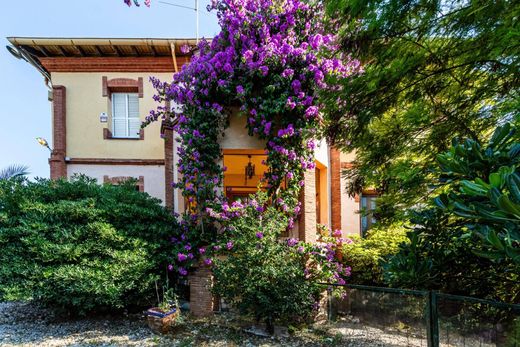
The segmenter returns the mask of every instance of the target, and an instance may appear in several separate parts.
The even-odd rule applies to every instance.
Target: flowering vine
[[[172,241],[179,247],[184,249],[173,268],[184,274],[190,261],[207,252],[203,247],[219,240],[220,230],[215,224],[216,216],[230,218],[242,214],[240,206],[229,206],[221,190],[225,167],[220,166],[221,152],[219,143],[229,122],[229,117],[233,112],[247,118],[247,132],[265,141],[266,164],[268,168],[263,181],[271,204],[288,216],[288,228],[293,227],[294,219],[301,211],[297,196],[304,185],[304,174],[307,169],[314,169],[314,154],[317,132],[321,123],[320,104],[316,97],[318,90],[335,87],[333,81],[359,71],[359,62],[337,54],[334,36],[326,33],[326,28],[322,21],[324,16],[320,2],[300,0],[221,0],[212,2],[208,10],[215,10],[222,30],[211,42],[202,40],[190,63],[183,66],[181,71],[174,75],[173,82],[167,84],[152,77],[152,83],[157,90],[156,101],[170,100],[182,106],[182,111],[174,116],[162,106],[151,112],[145,123],[160,119],[174,123],[181,145],[178,149],[179,161],[177,166],[182,178],[173,185],[181,189],[190,206],[184,215],[182,233]]]
[[[137,8],[138,6],[139,8],[140,4],[138,0],[124,0],[124,3],[131,7],[133,2]],[[151,0],[145,0],[144,3],[147,7],[150,7],[151,3]]]

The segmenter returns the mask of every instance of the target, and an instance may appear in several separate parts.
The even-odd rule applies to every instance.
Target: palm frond
[[[13,164],[1,170],[0,171],[0,180],[10,179],[11,178],[16,178],[25,176],[29,174],[29,170],[28,172],[29,167],[25,165]]]

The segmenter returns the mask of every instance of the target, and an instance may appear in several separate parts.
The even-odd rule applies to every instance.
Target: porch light
[[[247,180],[253,178],[251,177],[255,176],[255,165],[251,163],[251,155],[248,155],[249,161],[247,165],[245,167],[245,178],[247,183]]]
[[[52,150],[49,145],[46,139],[45,139],[41,137],[37,137],[36,139],[41,146],[48,148],[51,153],[52,151]]]

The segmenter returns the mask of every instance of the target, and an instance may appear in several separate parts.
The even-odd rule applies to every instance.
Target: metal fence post
[[[439,320],[438,311],[437,294],[433,291],[429,291],[428,295],[427,308],[427,329],[428,347],[439,347]]]
[[[329,286],[327,289],[327,320],[330,322],[332,319],[332,287]]]

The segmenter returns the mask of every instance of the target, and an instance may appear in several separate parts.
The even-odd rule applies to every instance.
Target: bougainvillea
[[[152,112],[145,123],[160,119],[173,122],[180,141],[178,169],[182,177],[173,185],[181,190],[189,205],[184,216],[182,233],[171,240],[182,255],[173,267],[181,273],[198,257],[196,249],[219,240],[219,228],[215,226],[215,213],[225,212],[224,217],[237,217],[244,210],[237,206],[228,206],[221,189],[225,167],[221,167],[221,150],[219,143],[229,122],[229,116],[234,113],[247,118],[247,132],[265,141],[266,164],[269,169],[264,175],[263,186],[269,195],[269,203],[288,216],[287,228],[291,228],[300,210],[298,195],[304,184],[304,170],[315,168],[314,155],[317,133],[321,123],[320,108],[316,95],[318,89],[335,88],[333,81],[359,71],[359,62],[337,55],[334,36],[326,33],[320,2],[297,0],[223,0],[212,2],[209,9],[216,10],[222,31],[209,42],[202,39],[190,63],[183,66],[181,71],[175,75],[172,84],[151,79],[158,92],[155,98],[157,102],[171,101],[182,106],[182,111],[174,116],[163,106]]]
[[[130,8],[132,5],[132,3],[136,5],[135,6],[139,7],[140,5],[139,1],[137,0],[124,0],[124,3],[128,5]],[[145,0],[144,3],[147,7],[150,7],[151,3],[151,0]]]

